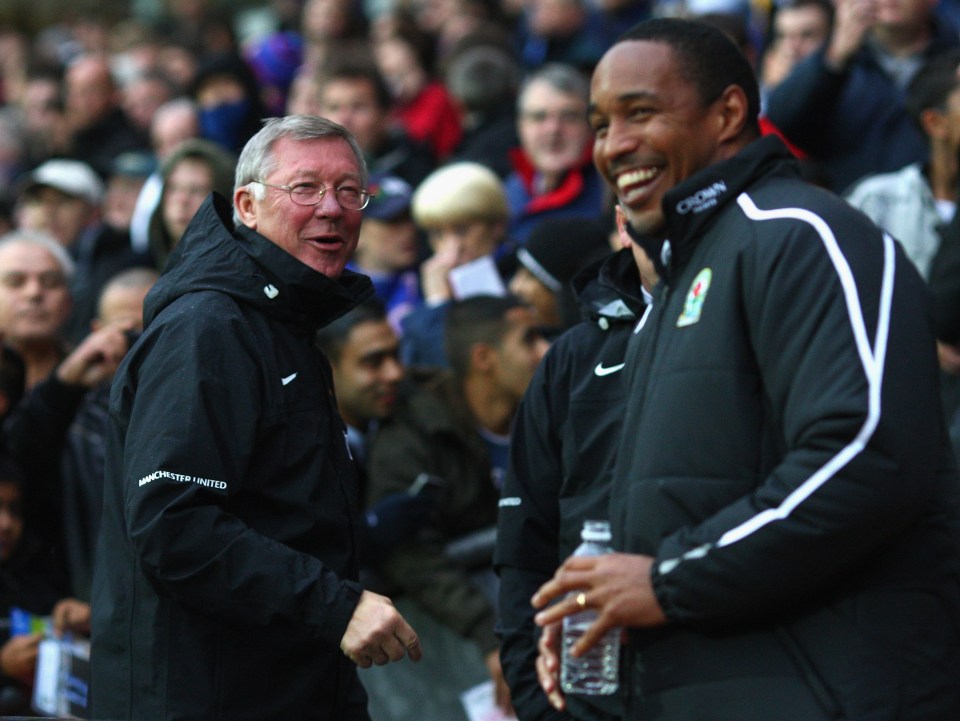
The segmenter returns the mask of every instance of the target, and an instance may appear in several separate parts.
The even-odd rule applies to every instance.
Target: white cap
[[[45,186],[53,188],[73,197],[79,198],[93,205],[98,205],[102,202],[104,194],[104,186],[102,181],[95,171],[87,164],[81,161],[64,159],[51,159],[38,166],[31,174],[22,192],[26,193],[37,187]]]

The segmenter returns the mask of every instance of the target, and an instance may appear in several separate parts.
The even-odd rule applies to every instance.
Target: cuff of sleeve
[[[88,390],[85,386],[63,383],[56,375],[55,370],[49,377],[35,387],[34,392],[43,403],[51,408],[64,409],[76,408],[80,403]]]

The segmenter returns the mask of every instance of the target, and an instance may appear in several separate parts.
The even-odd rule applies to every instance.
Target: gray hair
[[[535,83],[544,82],[558,92],[567,95],[571,95],[581,98],[585,104],[589,101],[590,86],[587,77],[580,71],[572,66],[560,63],[548,63],[530,74],[524,79],[517,97],[517,111],[522,114],[527,90]]]
[[[66,249],[51,236],[43,232],[24,230],[14,230],[0,236],[0,249],[15,244],[33,245],[47,250],[56,261],[68,284],[72,281],[76,268],[75,263]]]
[[[298,141],[305,141],[326,138],[340,138],[347,142],[354,154],[360,171],[362,184],[366,186],[368,178],[368,171],[362,150],[352,134],[344,127],[328,119],[312,115],[291,115],[283,117],[267,119],[263,127],[250,139],[242,150],[236,166],[234,185],[234,192],[239,189],[268,176],[277,169],[277,161],[273,153],[274,144],[283,137]],[[267,190],[259,183],[255,183],[250,189],[251,194],[258,200],[262,200]],[[240,223],[238,212],[234,209],[234,221]]]

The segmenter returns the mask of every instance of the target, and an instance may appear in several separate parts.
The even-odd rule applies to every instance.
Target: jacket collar
[[[631,228],[629,234],[648,251],[662,279],[669,281],[671,274],[685,266],[700,240],[715,220],[739,195],[763,176],[778,172],[799,173],[796,160],[782,141],[775,136],[764,136],[751,143],[733,157],[704,168],[673,187],[664,195],[663,204],[667,240],[661,244],[651,243],[650,239],[638,236]]]

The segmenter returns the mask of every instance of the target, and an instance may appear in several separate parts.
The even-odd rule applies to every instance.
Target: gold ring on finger
[[[586,595],[583,591],[577,594],[575,601],[580,609],[586,609]]]

